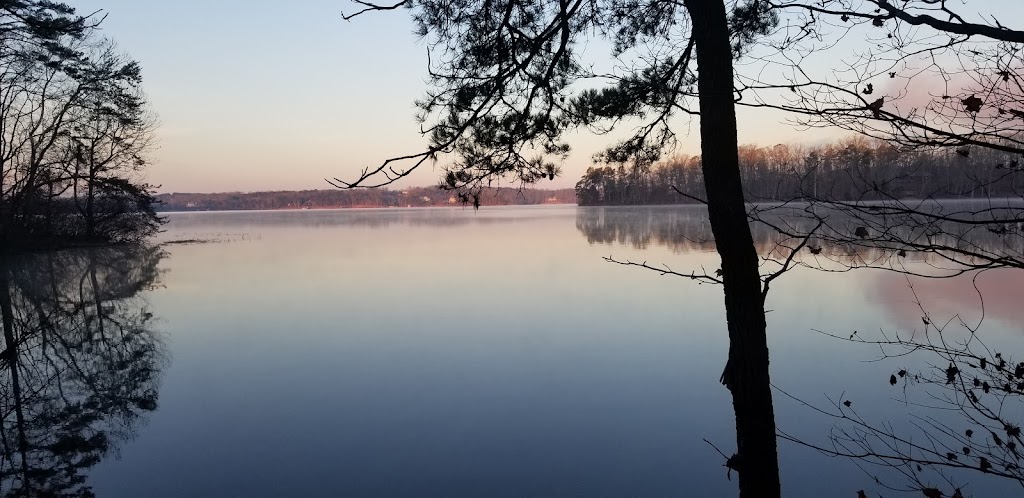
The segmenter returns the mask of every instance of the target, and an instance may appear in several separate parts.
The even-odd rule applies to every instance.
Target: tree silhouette
[[[899,262],[890,269],[906,280],[918,312],[909,328],[882,332],[818,331],[844,343],[871,346],[880,353],[873,359],[894,367],[875,381],[880,389],[901,399],[910,415],[910,424],[897,424],[872,418],[872,410],[845,397],[830,397],[824,405],[791,394],[778,385],[774,391],[808,408],[806,413],[834,419],[835,425],[825,445],[812,435],[779,427],[779,438],[818,450],[827,455],[851,458],[887,491],[912,492],[939,490],[945,496],[970,495],[971,483],[978,484],[974,472],[1022,483],[1019,432],[1024,405],[1024,369],[1005,344],[1000,349],[986,342],[983,324],[992,311],[976,280],[987,273],[954,265],[940,252],[914,251],[898,257],[887,249],[866,244],[856,247],[831,246],[816,240],[817,254],[807,248],[797,261],[817,270],[846,271],[868,264],[878,270],[890,258]],[[626,209],[595,207],[577,211],[576,225],[582,236],[592,244],[617,244],[643,249],[655,244],[680,252],[707,251],[713,249],[706,212],[697,206],[685,207],[653,206]],[[978,319],[968,319],[959,313],[949,317],[928,309],[912,284],[914,275],[960,277],[947,285],[968,289],[978,298],[982,312]],[[791,254],[791,250],[779,247],[788,237],[765,223],[751,225],[757,252],[767,259]],[[963,234],[958,243],[989,254],[1006,251],[1007,235],[980,228]],[[654,271],[693,278],[687,270],[652,264]],[[807,232],[811,218],[789,219]],[[1014,280],[1015,267],[1000,267],[1005,279]],[[968,299],[956,299],[961,308],[970,306]],[[1017,251],[1024,247],[1017,238]]]
[[[581,193],[630,204],[641,194],[626,190],[675,144],[674,118],[700,115],[702,195],[677,189],[678,194],[706,205],[710,230],[722,265],[711,274],[677,273],[683,276],[723,284],[730,346],[722,381],[733,395],[738,450],[726,463],[739,473],[740,496],[780,496],[780,489],[763,304],[771,282],[796,265],[814,265],[815,260],[802,258],[803,252],[828,255],[813,239],[822,236],[831,246],[899,251],[931,251],[904,244],[918,239],[874,231],[858,223],[877,214],[864,200],[888,200],[871,179],[850,202],[817,208],[806,205],[834,194],[818,186],[818,168],[810,168],[814,186],[771,210],[748,208],[741,174],[735,105],[775,108],[895,141],[895,133],[875,134],[865,123],[885,122],[888,130],[915,130],[928,136],[930,145],[970,144],[1013,153],[1004,143],[1014,135],[999,128],[961,138],[965,128],[952,126],[935,141],[933,117],[894,113],[890,100],[865,85],[851,88],[823,79],[813,85],[780,71],[733,73],[736,59],[784,66],[801,75],[801,54],[822,51],[813,45],[831,20],[884,28],[888,22],[918,25],[965,36],[1013,36],[1013,31],[971,24],[954,17],[951,26],[919,15],[918,7],[945,8],[945,3],[930,0],[910,1],[896,8],[884,0],[805,2],[686,0],[682,2],[615,0],[608,2],[560,1],[524,2],[514,0],[450,2],[404,0],[386,6],[355,0],[360,9],[346,19],[374,11],[408,10],[430,50],[430,91],[417,105],[430,146],[423,151],[391,158],[364,170],[356,179],[331,181],[342,189],[390,185],[426,163],[449,157],[440,186],[457,191],[466,202],[479,205],[479,189],[503,177],[524,185],[555,176],[569,149],[563,139],[565,131],[582,128],[604,133],[626,124],[635,131],[597,156],[599,161],[632,169],[615,174],[615,184],[584,185]],[[591,36],[609,41],[618,67],[610,72],[594,72],[578,48]],[[783,235],[770,253],[758,255],[747,218],[779,231]],[[927,38],[898,46],[896,55],[935,53],[943,46]],[[1016,214],[980,209],[986,217],[969,222],[979,226],[1010,222]],[[805,97],[817,87],[849,99],[837,105],[823,93],[827,108]],[[933,210],[923,215],[961,223],[967,219]],[[948,244],[943,253],[962,263],[960,246]],[[977,118],[978,101],[965,96],[963,106]],[[799,212],[807,221],[788,223],[786,218]],[[796,95],[770,100],[774,94],[786,91]],[[885,223],[901,214],[880,213]],[[845,269],[874,264],[864,259]],[[761,81],[764,75],[777,75],[777,81]],[[998,266],[1004,261],[995,256],[989,263]]]
[[[632,116],[654,116],[636,134],[604,151],[605,161],[645,167],[660,157],[661,151],[676,141],[668,120],[677,113],[693,114],[691,97],[700,103],[706,198],[717,249],[722,257],[721,279],[725,296],[731,351],[721,380],[733,394],[737,434],[737,454],[729,463],[740,472],[739,484],[742,495],[779,496],[780,490],[763,305],[757,259],[747,222],[738,164],[732,60],[755,35],[767,31],[777,20],[757,4],[728,10],[722,0],[690,0],[680,3],[646,2],[593,3],[581,1],[511,2],[403,2],[385,6],[357,1],[363,8],[355,14],[409,7],[420,34],[426,37],[431,48],[431,89],[419,105],[430,145],[426,151],[390,159],[349,181],[334,179],[333,184],[346,188],[382,186],[398,180],[442,154],[453,154],[455,159],[445,170],[440,186],[457,191],[465,201],[479,206],[479,189],[500,177],[526,184],[553,177],[560,171],[555,161],[570,151],[562,139],[566,129],[609,126]],[[646,45],[659,45],[664,50],[648,65],[605,80],[605,88],[577,91],[578,82],[601,79],[581,62],[576,45],[590,33],[612,40],[614,57]]]
[[[141,88],[140,65],[119,53],[111,41],[101,38],[97,30],[103,19],[98,13],[82,16],[66,4],[34,0],[4,1],[0,7],[0,138],[0,238],[6,250],[44,246],[58,246],[81,242],[134,242],[156,232],[160,221],[153,209],[152,187],[143,181],[140,174],[152,141],[153,120]]]

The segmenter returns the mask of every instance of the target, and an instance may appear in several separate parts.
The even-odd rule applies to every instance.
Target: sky
[[[145,88],[160,125],[147,179],[163,192],[234,192],[331,188],[324,178],[352,179],[363,169],[389,157],[423,151],[427,142],[414,119],[414,101],[426,91],[426,45],[414,35],[407,11],[376,13],[345,22],[340,12],[353,10],[354,4],[341,0],[305,0],[301,3],[258,0],[181,0],[174,2],[127,0],[73,0],[72,4],[82,13],[104,10],[103,32],[142,65]],[[797,129],[782,122],[785,116],[763,111],[741,110],[739,129],[741,143],[818,143],[837,135],[833,131]],[[548,188],[571,187],[592,163],[591,156],[609,141],[606,137],[579,135],[569,138],[575,151],[564,164],[562,177],[537,185]],[[688,127],[684,122],[676,131],[683,136],[680,153],[699,154],[697,122]],[[396,186],[435,185],[439,171],[427,166]]]

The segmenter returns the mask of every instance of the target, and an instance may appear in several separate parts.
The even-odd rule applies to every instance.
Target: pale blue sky
[[[346,22],[340,18],[341,3],[333,0],[305,1],[300,8],[290,2],[180,0],[174,3],[132,0],[80,0],[73,4],[83,12],[101,8],[109,13],[103,31],[142,64],[146,90],[160,121],[159,142],[149,180],[163,185],[162,191],[244,191],[274,189],[326,188],[323,177],[351,175],[361,167],[396,152],[413,150],[422,146],[413,117],[413,101],[424,87],[425,48],[417,45],[407,19],[400,15],[368,17],[360,22]],[[428,171],[417,183],[432,184],[435,178]]]
[[[146,90],[161,123],[158,133],[159,147],[147,177],[165,192],[203,192],[327,188],[324,177],[352,178],[362,168],[388,157],[422,150],[425,143],[413,118],[413,102],[425,89],[426,47],[414,37],[407,13],[401,11],[371,15],[346,23],[339,14],[353,5],[342,0],[306,0],[300,3],[258,0],[181,0],[174,2],[127,0],[72,0],[72,4],[83,13],[103,8],[108,14],[103,31],[142,64]],[[741,143],[816,142],[829,134],[821,131],[803,132],[779,123],[781,116],[745,112],[741,114]],[[604,139],[581,136],[573,141],[576,151],[564,166],[564,176],[540,187],[571,187],[591,163],[590,157]],[[436,171],[426,168],[401,185],[428,185],[436,182]],[[680,152],[697,153],[696,123]],[[1020,2],[991,0],[984,3],[1020,10]]]

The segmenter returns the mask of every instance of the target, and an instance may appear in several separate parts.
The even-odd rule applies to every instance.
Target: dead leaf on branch
[[[873,112],[875,118],[880,118],[881,114],[880,113],[881,109],[884,104],[884,97],[880,97],[880,98],[876,100],[866,107]]]
[[[961,101],[967,111],[973,113],[978,113],[981,109],[984,102],[979,98],[973,95]]]

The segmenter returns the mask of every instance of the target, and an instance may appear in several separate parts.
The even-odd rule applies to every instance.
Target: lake
[[[10,490],[28,469],[56,490],[90,486],[98,496],[736,496],[736,479],[723,465],[735,447],[731,397],[719,381],[728,348],[721,288],[603,260],[644,261],[684,273],[718,268],[702,209],[693,207],[601,208],[532,207],[170,213],[161,249],[78,250],[24,257],[11,268],[8,287],[20,336],[17,382],[6,368],[0,393],[4,411],[3,490]],[[825,336],[923,329],[915,294],[934,321],[958,313],[972,321],[982,313],[971,279],[923,280],[872,269],[836,274],[798,268],[775,281],[767,301],[773,384],[816,407],[847,399],[866,419],[906,424],[913,408],[887,380],[893,371],[927,366],[928,357],[876,361],[878,349]],[[783,493],[788,496],[855,496],[859,489],[882,491],[849,459],[828,457],[801,445],[780,440]],[[986,298],[984,332],[988,344],[1018,350],[1024,333],[1023,281],[1011,272],[992,271],[976,279]],[[814,444],[827,445],[836,421],[776,392],[778,429]],[[974,493],[1006,496],[1021,489],[976,473],[968,475]]]

